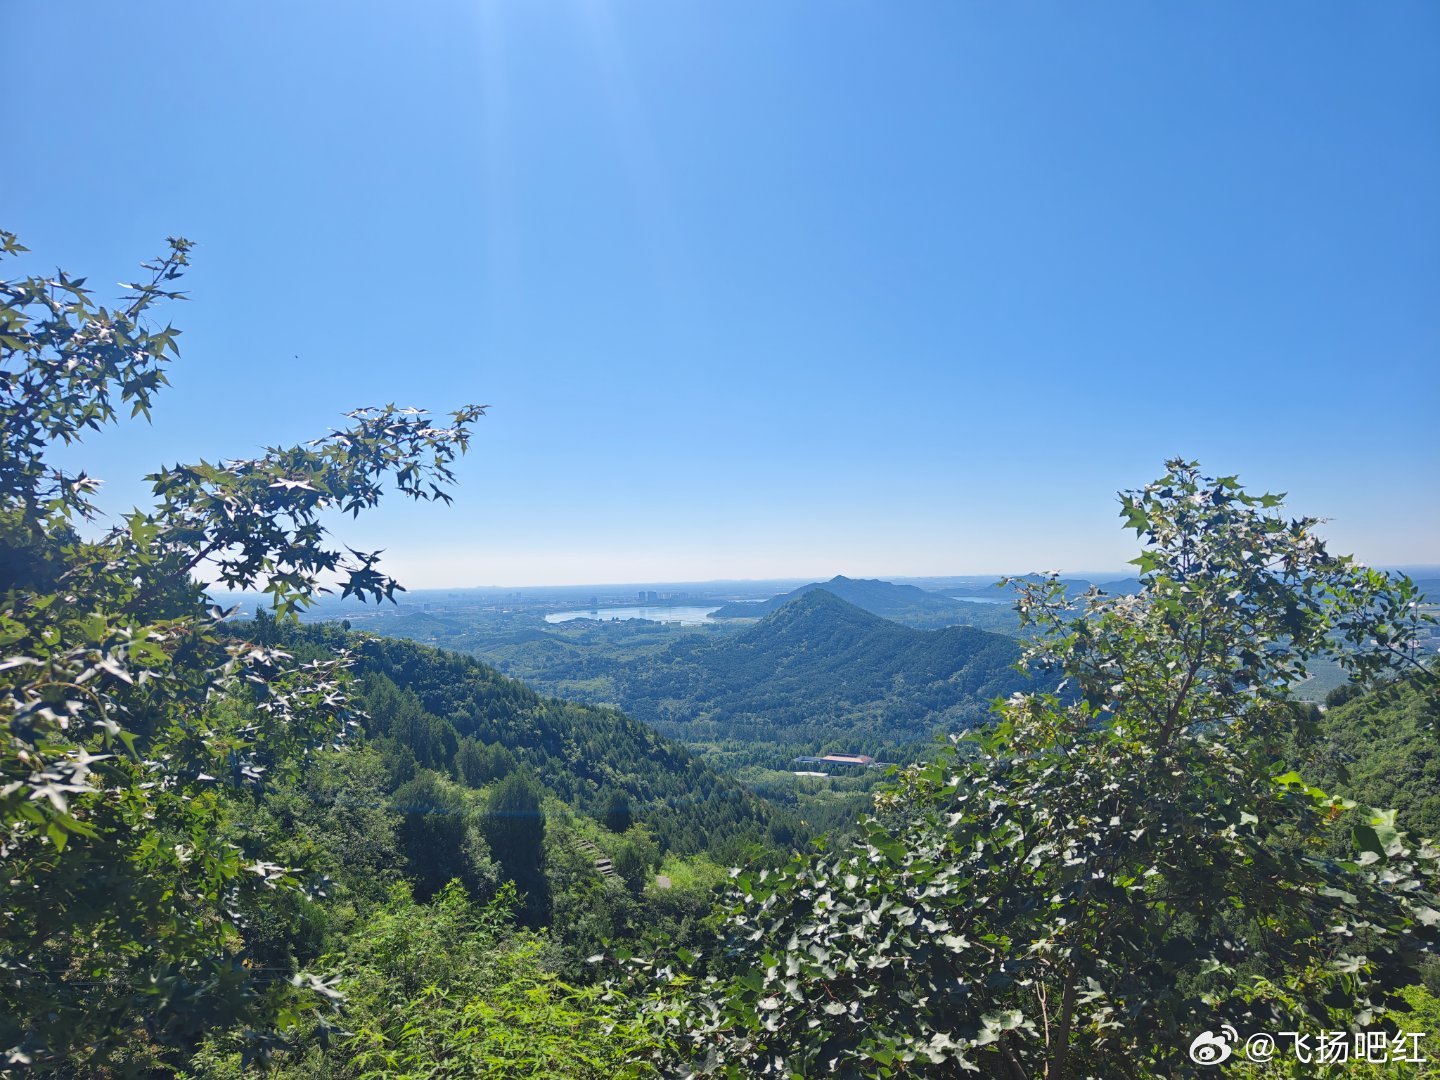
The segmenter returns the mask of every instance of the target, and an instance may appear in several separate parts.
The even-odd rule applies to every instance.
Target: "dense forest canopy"
[[[234,632],[277,643],[293,653],[320,656],[349,652],[366,734],[388,761],[393,775],[409,780],[420,768],[448,774],[457,782],[478,788],[520,770],[534,777],[537,784],[582,812],[603,816],[615,797],[623,796],[633,815],[641,817],[665,850],[687,855],[707,851],[719,857],[741,857],[747,846],[774,835],[792,839],[796,824],[696,759],[689,751],[619,711],[547,698],[469,657],[407,642],[348,632],[334,624],[305,627],[277,623],[261,612],[257,624],[241,624]]]

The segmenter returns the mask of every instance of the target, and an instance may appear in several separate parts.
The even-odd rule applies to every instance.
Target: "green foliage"
[[[489,851],[480,833],[478,812],[473,810],[463,790],[434,772],[422,770],[415,778],[400,786],[391,797],[391,805],[401,818],[398,833],[399,845],[405,857],[408,874],[420,899],[428,899],[453,878],[473,893],[493,892],[499,872],[489,858]]]
[[[94,305],[81,280],[63,274],[0,282],[0,695],[8,725],[0,749],[0,971],[0,1062],[84,1073],[159,1069],[202,1031],[239,1021],[251,1025],[253,1050],[274,1046],[274,1033],[336,997],[314,976],[268,969],[254,957],[255,924],[272,910],[282,922],[303,900],[306,877],[236,836],[238,797],[293,780],[311,753],[353,729],[344,654],[304,663],[284,651],[227,635],[190,574],[205,565],[229,586],[262,588],[283,613],[311,602],[322,574],[337,574],[345,592],[378,599],[397,588],[368,554],[349,556],[330,546],[321,515],[373,506],[387,481],[414,499],[440,498],[480,408],[462,409],[442,428],[415,411],[388,407],[354,412],[351,426],[303,447],[273,448],[253,460],[165,468],[150,477],[156,504],[133,512],[94,541],[79,539],[73,523],[95,515],[89,497],[97,481],[52,466],[47,454],[123,417],[147,416],[177,348],[178,331],[149,322],[157,303],[181,298],[171,286],[188,262],[189,242],[176,239],[115,308]],[[12,234],[0,233],[4,256],[24,252]]]
[[[651,866],[643,850],[633,843],[624,843],[617,850],[612,863],[615,871],[633,893],[638,894],[644,890],[650,876]]]
[[[372,749],[351,743],[340,750],[322,750],[311,755],[302,772],[276,781],[257,798],[252,790],[226,792],[227,821],[223,837],[251,857],[265,857],[281,865],[305,868],[312,887],[308,894],[265,892],[259,904],[243,904],[244,941],[252,967],[274,972],[311,967],[330,946],[330,941],[389,898],[391,887],[403,880],[407,864],[396,843],[400,816],[389,806],[383,762]]]
[[[351,651],[361,687],[359,703],[368,715],[367,728],[388,760],[397,784],[412,779],[419,767],[447,771],[462,752],[479,760],[471,775],[489,782],[521,767],[557,797],[592,814],[601,811],[611,791],[625,794],[636,819],[646,823],[664,848],[688,852],[742,848],[762,841],[777,812],[646,725],[616,711],[549,699],[470,657],[402,641],[349,634],[332,625],[280,628],[279,641],[292,650]],[[466,752],[466,739],[478,745]]]
[[[167,382],[163,368],[178,351],[174,327],[151,331],[145,323],[146,314],[158,301],[182,299],[184,294],[163,287],[181,277],[192,244],[184,239],[170,238],[168,254],[143,265],[151,280],[130,284],[122,306],[111,310],[93,305],[84,282],[58,270],[53,278],[32,277],[0,283],[0,413],[6,420],[0,439],[0,490],[5,496],[7,510],[21,510],[20,526],[38,533],[52,523],[92,509],[87,497],[98,484],[84,473],[72,477],[48,465],[45,454],[58,442],[70,444],[116,420],[119,406],[131,405],[131,416],[149,414],[155,392]],[[0,255],[11,258],[26,251],[15,235],[0,230]]]
[[[741,858],[762,848],[778,827],[793,838],[803,835],[790,820],[647,727],[617,712],[545,699],[473,659],[411,643],[348,633],[331,624],[271,626],[260,631],[297,654],[321,656],[348,649],[352,654],[365,725],[397,791],[429,770],[450,772],[469,786],[522,774],[539,799],[542,791],[593,817],[602,816],[617,792],[630,809],[632,828],[639,823],[661,848],[690,853],[708,849],[718,858]],[[454,845],[425,842],[409,847],[411,875],[424,876],[423,896],[448,874],[465,876],[455,863],[440,865]],[[526,918],[537,923],[546,919],[546,877],[523,859],[502,874],[520,882],[527,897]],[[481,895],[488,886],[465,879]],[[422,869],[425,862],[436,863],[433,872]]]
[[[1306,775],[1364,805],[1384,806],[1395,809],[1397,825],[1416,836],[1440,841],[1440,728],[1436,722],[1436,701],[1428,688],[1432,679],[1406,679],[1370,691],[1334,695],[1336,702],[1311,726],[1296,732],[1292,754]]]
[[[552,950],[544,936],[512,929],[515,892],[508,888],[486,907],[475,906],[457,884],[451,884],[429,905],[416,904],[402,891],[345,941],[343,952],[327,959],[327,965],[342,972],[350,1034],[326,1048],[317,1046],[279,1056],[273,1075],[279,1080],[372,1080],[401,1076],[439,1076],[459,1078],[635,1078],[659,1075],[645,1060],[659,1049],[623,998],[565,982],[549,968]],[[196,1060],[197,1077],[240,1077],[239,1057],[219,1038]]]
[[[527,910],[535,920],[543,917],[547,908],[543,875],[545,823],[541,789],[531,778],[519,773],[512,773],[496,785],[488,797],[484,821],[485,834],[505,876],[515,883],[527,897]]]
[[[515,766],[514,756],[504,747],[494,744],[484,744],[472,738],[462,738],[456,751],[454,764],[457,778],[468,787],[478,788],[507,775]]]
[[[607,803],[604,815],[604,823],[607,828],[616,833],[625,833],[634,823],[634,819],[628,799],[623,792],[615,791],[611,796]]]
[[[1417,979],[1421,958],[1435,951],[1440,914],[1433,847],[1411,844],[1386,811],[1367,811],[1344,858],[1329,853],[1337,821],[1352,805],[1312,787],[1273,756],[1296,718],[1285,687],[1304,678],[1304,661],[1344,644],[1344,663],[1365,674],[1408,662],[1412,587],[1328,554],[1310,519],[1286,520],[1271,512],[1279,498],[1247,495],[1232,478],[1206,479],[1191,462],[1174,461],[1162,481],[1122,497],[1125,518],[1146,539],[1139,594],[1112,598],[1093,590],[1071,604],[1059,582],[1027,582],[1020,594],[1021,617],[1043,632],[1028,654],[1032,665],[1065,676],[1076,696],[1020,692],[1004,703],[993,727],[966,740],[967,753],[910,770],[850,848],[797,859],[777,872],[738,873],[727,913],[733,972],[697,982],[685,958],[660,970],[659,1019],[677,1024],[697,1072],[724,1075],[956,1075],[976,1067],[991,1075],[1172,1075],[1187,1068],[1192,1035],[1228,1022],[1243,1031],[1372,1026],[1404,1011],[1396,992]]]
[[[702,857],[683,858],[672,855],[664,860],[659,869],[659,875],[665,877],[669,883],[668,890],[676,893],[693,892],[700,895],[706,895],[717,892],[729,882],[730,876],[727,870]]]

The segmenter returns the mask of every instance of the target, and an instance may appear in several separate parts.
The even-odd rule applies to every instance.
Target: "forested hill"
[[[1010,694],[1026,681],[1013,667],[1021,650],[1012,638],[964,626],[932,631],[912,630],[863,610],[820,588],[791,600],[754,626],[730,637],[684,639],[640,663],[611,672],[614,698],[631,714],[690,744],[710,744],[728,740],[771,745],[785,751],[849,750],[882,757],[915,742],[929,740],[938,729],[969,728],[986,717],[991,699]]]
[[[825,591],[868,612],[915,628],[936,628],[945,626],[968,625],[991,630],[1012,630],[1019,622],[1009,605],[966,602],[908,585],[873,579],[851,579],[842,575],[825,582],[816,582],[761,602],[736,602],[724,605],[710,615],[713,619],[758,618],[771,614],[799,597],[818,591]]]
[[[1440,733],[1437,729],[1436,706],[1413,678],[1363,693],[1352,683],[1331,692],[1327,700],[1330,708],[1301,727],[1289,756],[1306,779],[1365,805],[1395,809],[1397,825],[1416,838],[1440,839]]]
[[[329,655],[347,646],[353,652],[368,738],[383,754],[394,785],[404,782],[424,768],[448,775],[465,785],[480,788],[518,769],[531,773],[542,786],[583,812],[600,814],[617,792],[626,797],[636,818],[645,821],[666,848],[682,852],[732,852],[746,844],[779,838],[788,843],[794,839],[782,813],[698,760],[691,752],[617,710],[547,698],[473,658],[408,641],[348,633],[333,623],[290,628],[270,623],[267,629],[287,647]]]

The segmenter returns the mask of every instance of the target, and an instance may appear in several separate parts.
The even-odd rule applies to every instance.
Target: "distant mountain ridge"
[[[764,601],[728,603],[712,613],[711,619],[763,618],[798,598],[816,591],[824,591],[865,611],[915,628],[928,629],[948,626],[971,625],[990,630],[1014,629],[1019,622],[1008,605],[970,603],[914,586],[875,579],[852,579],[840,574],[827,581],[811,583]]]
[[[655,725],[663,733],[693,745],[736,740],[824,750],[850,750],[876,755],[930,739],[936,731],[968,728],[986,719],[990,701],[1028,685],[1025,677],[1013,669],[1021,650],[1015,639],[962,625],[933,631],[912,629],[857,607],[823,587],[802,591],[738,634],[681,640],[642,664],[609,672],[614,701],[632,715]]]

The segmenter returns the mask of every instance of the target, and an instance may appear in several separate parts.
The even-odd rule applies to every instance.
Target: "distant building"
[[[856,754],[830,754],[822,757],[810,756],[798,757],[794,759],[794,764],[811,765],[839,765],[874,769],[879,768],[886,768],[895,763],[880,761],[876,761],[872,756]]]
[[[867,755],[847,754],[831,754],[823,756],[820,760],[826,763],[868,766],[874,764],[874,758]]]

